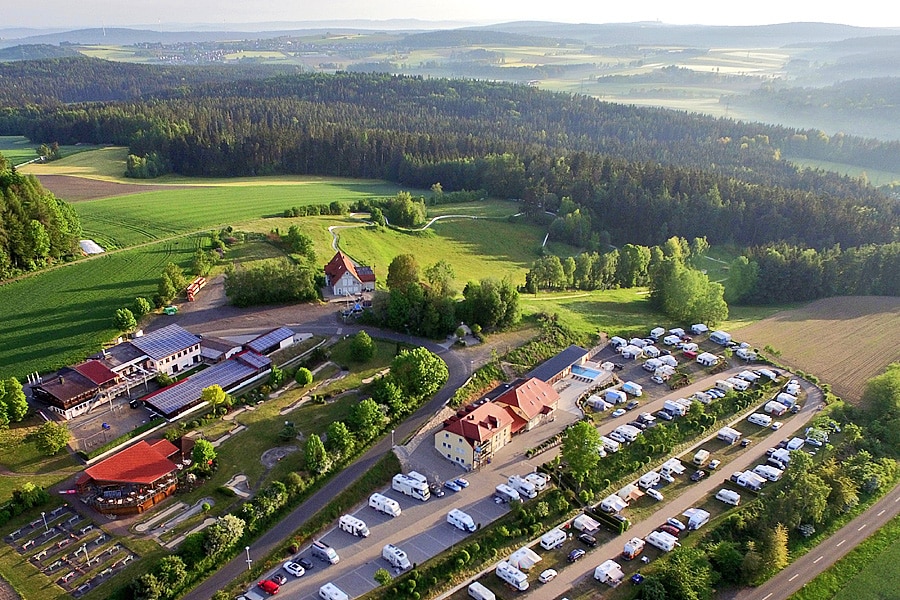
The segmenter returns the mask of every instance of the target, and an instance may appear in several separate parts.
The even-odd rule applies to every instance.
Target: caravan
[[[742,436],[741,432],[729,427],[722,427],[718,432],[716,438],[728,444],[733,444],[739,441]]]
[[[753,424],[763,427],[769,427],[771,424],[773,419],[768,415],[761,413],[754,413],[747,417],[747,421]]]
[[[741,500],[741,496],[735,491],[724,488],[718,491],[715,497],[716,499],[733,506],[738,506]]]
[[[476,524],[470,515],[458,509],[452,509],[447,516],[447,522],[457,528],[467,532],[474,532],[476,529]]]
[[[537,491],[533,485],[521,477],[516,475],[508,477],[508,485],[519,493],[520,497],[531,499],[537,497]]]
[[[318,593],[319,597],[323,600],[349,600],[349,596],[334,584],[329,582],[320,587]]]
[[[709,339],[711,342],[724,346],[731,342],[732,338],[731,334],[723,331],[715,331],[709,335]]]
[[[646,473],[639,478],[638,482],[638,486],[646,490],[655,486],[660,482],[661,478],[660,473],[656,471],[651,471]]]
[[[750,388],[751,383],[743,379],[735,377],[725,379],[735,390],[740,391],[745,391]]]
[[[517,568],[511,565],[506,561],[500,561],[497,566],[495,572],[498,577],[518,590],[523,591],[528,589],[529,585],[526,574]]]
[[[373,493],[369,499],[369,506],[380,512],[387,514],[393,517],[398,517],[401,513],[401,509],[399,503],[390,498],[378,493]]]
[[[617,441],[601,435],[600,438],[601,443],[604,450],[609,453],[615,453],[619,451],[622,445]]]
[[[677,537],[669,533],[661,531],[653,531],[645,538],[647,543],[665,552],[673,550],[676,546],[680,545],[677,540]]]
[[[478,582],[474,582],[468,586],[468,596],[476,600],[496,600],[495,594],[485,586]]]
[[[339,528],[344,531],[352,535],[365,538],[369,536],[370,533],[365,522],[351,515],[342,515],[339,520]]]
[[[559,528],[555,528],[545,534],[540,539],[540,544],[543,549],[550,550],[557,548],[563,545],[567,538],[567,534]]]

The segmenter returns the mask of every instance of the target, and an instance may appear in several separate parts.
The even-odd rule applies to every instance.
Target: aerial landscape
[[[623,6],[455,1],[444,3],[346,1],[326,4],[152,1],[143,6],[49,0],[40,7],[7,7],[0,37],[0,598],[31,600],[262,600],[271,596],[309,600],[589,600],[858,600],[900,598],[900,176],[900,20],[874,3],[814,7],[764,2],[753,8],[649,1]]]

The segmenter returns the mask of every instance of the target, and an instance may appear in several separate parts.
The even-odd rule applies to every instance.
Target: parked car
[[[633,410],[639,406],[639,402],[637,400],[633,400],[627,404],[626,405],[626,410],[631,411],[629,410]]]
[[[595,537],[587,533],[583,533],[578,536],[578,538],[580,541],[590,547],[596,547],[598,542]]]
[[[301,565],[293,561],[289,561],[284,563],[284,567],[285,571],[292,575],[296,577],[302,577],[305,573],[305,569]]]
[[[753,441],[747,438],[745,438],[741,440],[740,445],[742,447],[748,447],[752,442]]]
[[[575,548],[568,554],[567,558],[568,562],[573,563],[585,556],[586,552],[583,548]]]
[[[631,576],[630,580],[633,584],[638,585],[640,585],[644,580],[644,576],[639,573],[636,573]]]
[[[258,582],[258,586],[265,592],[272,595],[277,594],[280,587],[278,584],[273,581],[266,579]]]
[[[774,421],[771,425],[771,429],[774,430],[778,430],[783,426],[783,422],[778,421]]]
[[[665,500],[663,494],[655,489],[651,488],[646,490],[646,494],[657,501]]]
[[[313,565],[312,561],[304,557],[297,559],[297,563],[302,566],[305,570],[309,570],[313,568],[314,565]]]
[[[721,463],[722,462],[718,459],[714,459],[708,464],[708,468],[711,470],[715,470]]]
[[[666,524],[674,527],[682,531],[686,529],[685,524],[678,519],[674,517],[667,519]]]
[[[466,488],[470,485],[468,481],[466,479],[462,478],[458,478],[456,479],[455,480],[456,484],[462,488]]]
[[[451,490],[455,492],[459,492],[462,489],[455,480],[449,480],[444,483],[444,487]]]
[[[776,448],[772,447],[766,450],[766,456],[770,457],[776,452]]]
[[[444,497],[445,493],[442,488],[438,483],[432,483],[430,486],[431,493],[437,497]]]
[[[678,537],[681,532],[678,528],[668,524],[663,524],[665,525],[660,526],[659,531],[667,533],[676,537]]]
[[[624,369],[625,365],[622,363],[613,363],[614,370],[620,370]]]
[[[695,482],[699,481],[702,479],[706,476],[706,472],[702,470],[696,470],[690,477],[690,481]]]
[[[651,381],[658,384],[662,384],[666,382],[669,378],[668,376],[662,377],[664,376],[654,375],[651,377]]]
[[[271,580],[280,586],[287,583],[287,577],[281,573],[275,573],[271,578]]]
[[[634,421],[628,422],[628,425],[632,426],[642,431],[646,430],[649,427],[645,423],[638,421]]]
[[[673,476],[667,471],[663,470],[664,471],[660,471],[660,479],[667,482],[668,483],[672,483],[675,481]]]
[[[555,569],[547,569],[540,574],[539,579],[540,583],[548,583],[556,577],[558,573]]]
[[[611,415],[612,418],[620,417],[626,413],[626,409],[620,408],[612,412]]]
[[[657,411],[654,415],[661,419],[666,421],[670,421],[674,420],[674,417],[669,413],[663,410]]]

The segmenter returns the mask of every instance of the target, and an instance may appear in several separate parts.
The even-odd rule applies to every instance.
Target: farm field
[[[0,286],[0,306],[4,306],[4,317],[0,324],[0,371],[5,377],[16,376],[23,382],[28,372],[46,373],[62,366],[82,360],[86,353],[100,350],[102,343],[114,337],[117,333],[112,326],[113,315],[118,308],[131,306],[137,296],[151,297],[156,293],[160,274],[167,263],[174,262],[184,267],[188,266],[194,252],[201,242],[202,236],[187,236],[139,248],[81,261]]]
[[[864,177],[874,186],[883,186],[900,181],[900,173],[875,170],[847,164],[807,159],[789,156],[784,156],[785,160],[792,162],[802,168],[830,171],[857,178]]]
[[[859,400],[867,380],[883,371],[888,364],[900,360],[900,346],[896,343],[900,335],[900,297],[839,297],[815,301],[804,306],[781,312],[737,330],[737,337],[760,348],[769,345],[783,354],[779,360],[789,366],[812,373],[830,383],[837,394],[852,402]]]

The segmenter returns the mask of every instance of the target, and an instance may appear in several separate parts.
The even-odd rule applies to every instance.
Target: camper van
[[[736,492],[729,489],[723,488],[717,492],[715,498],[727,504],[734,506],[738,506],[741,500],[741,496]]]
[[[603,448],[606,452],[610,453],[614,453],[619,451],[621,447],[620,443],[605,436],[601,436],[600,439]]]
[[[537,491],[533,485],[521,477],[516,475],[508,477],[508,485],[519,493],[520,497],[531,499],[537,497]]]
[[[342,515],[339,520],[339,528],[344,531],[358,537],[368,537],[370,533],[365,522],[351,515]]]
[[[538,492],[545,490],[547,487],[549,482],[547,477],[544,476],[537,473],[528,473],[524,478],[527,482],[531,483]]]
[[[401,513],[401,509],[399,503],[390,498],[378,493],[374,493],[370,497],[368,502],[369,506],[380,512],[387,514],[393,517],[398,517]]]
[[[773,420],[771,416],[761,413],[752,413],[747,419],[747,421],[753,424],[763,427],[769,427]]]
[[[733,389],[740,391],[745,391],[749,388],[751,384],[746,380],[734,377],[732,377],[725,380],[732,385]]]
[[[349,600],[349,596],[334,584],[329,582],[320,587],[318,593],[319,597],[323,600]]]
[[[517,568],[504,561],[500,561],[497,566],[495,572],[498,577],[518,590],[521,591],[528,589],[529,585],[526,574]]]
[[[519,493],[508,485],[504,484],[500,484],[495,489],[495,495],[505,502],[517,501],[521,500]]]
[[[474,532],[476,529],[476,524],[470,515],[458,509],[452,509],[447,516],[447,522],[459,529],[468,532]]]
[[[478,582],[474,582],[468,586],[468,596],[476,600],[496,600],[495,594],[482,584]]]
[[[558,528],[554,528],[541,537],[540,542],[541,547],[546,550],[551,550],[559,547],[563,545],[567,538],[567,536],[565,532]]]
[[[658,531],[653,531],[645,539],[647,543],[665,552],[668,552],[674,549],[679,544],[675,536],[666,532]]]
[[[723,427],[718,431],[717,435],[717,439],[724,442],[728,444],[733,444],[739,441],[742,436],[741,432],[729,427]]]
[[[693,464],[697,466],[703,466],[708,460],[710,455],[709,451],[703,449],[699,449],[695,454],[692,460]]]
[[[430,497],[430,492],[427,480],[423,481],[417,477],[401,474],[395,474],[392,480],[392,489],[418,500],[427,501]]]
[[[411,567],[411,563],[408,558],[407,554],[401,549],[393,544],[388,544],[383,547],[382,553],[382,557],[390,563],[392,567],[393,567],[405,570]]]
[[[336,551],[330,546],[321,541],[314,541],[311,547],[312,555],[317,558],[325,562],[332,564],[337,564],[340,560],[340,559]]]
[[[631,560],[638,556],[643,550],[645,546],[645,543],[643,539],[635,537],[629,540],[624,546],[622,557],[626,560]]]
[[[665,400],[662,409],[673,416],[683,416],[687,413],[687,408],[683,405],[677,402],[669,400]]]
[[[655,471],[651,471],[641,476],[638,481],[638,486],[646,490],[653,487],[659,483],[661,478],[659,472]]]

